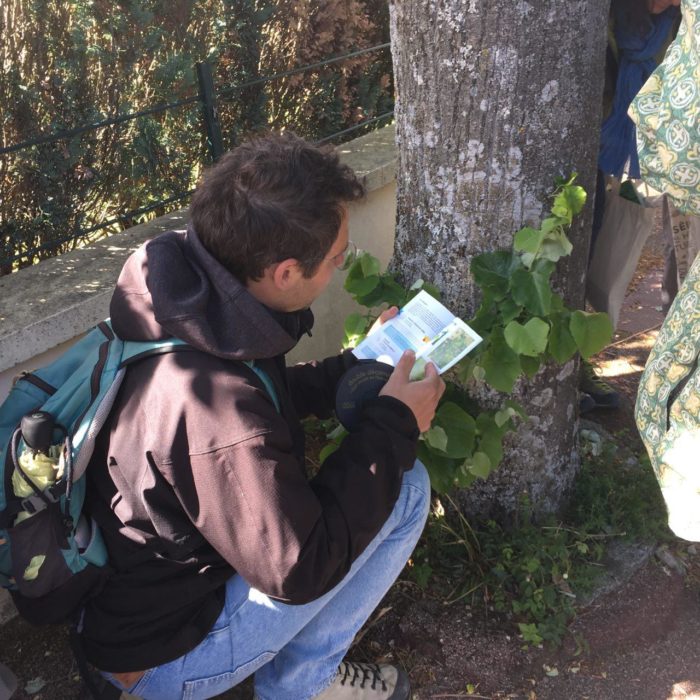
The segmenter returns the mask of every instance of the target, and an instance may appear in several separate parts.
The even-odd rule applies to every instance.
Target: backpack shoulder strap
[[[279,399],[273,383],[268,374],[252,360],[247,360],[242,362],[255,372],[265,387],[273,402],[278,413],[282,411],[281,410]]]
[[[175,352],[184,352],[188,351],[199,352],[201,351],[178,338],[171,338],[163,341],[151,341],[147,342],[125,341],[120,367],[124,367],[149,357]],[[247,360],[242,363],[249,367],[260,379],[271,398],[277,411],[281,411],[279,399],[273,383],[268,374],[252,360]]]
[[[196,348],[177,338],[171,338],[163,341],[149,341],[145,342],[129,341],[125,341],[120,367],[124,367],[149,357],[173,352],[188,351],[199,352]]]

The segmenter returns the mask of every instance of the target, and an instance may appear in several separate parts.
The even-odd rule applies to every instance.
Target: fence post
[[[206,128],[209,147],[212,158],[215,162],[220,158],[224,151],[216,100],[216,95],[212,76],[211,65],[207,62],[198,62],[196,65],[197,75],[202,103],[203,115]]]

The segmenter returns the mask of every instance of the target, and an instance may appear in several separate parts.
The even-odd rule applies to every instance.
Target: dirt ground
[[[352,655],[363,660],[394,660],[404,665],[411,675],[415,700],[458,698],[545,700],[664,700],[700,697],[700,645],[696,642],[700,627],[700,546],[677,542],[672,548],[675,558],[665,562],[643,550],[637,558],[639,564],[618,575],[616,586],[580,611],[560,649],[523,649],[521,640],[513,633],[513,626],[461,604],[447,605],[406,580],[398,582],[362,632]],[[627,297],[620,328],[612,344],[596,360],[603,375],[623,396],[620,410],[607,412],[596,411],[587,416],[614,434],[625,428],[634,442],[636,434],[632,414],[636,387],[647,355],[663,317],[660,307],[660,283],[663,261],[660,241],[653,237],[646,248]],[[0,660],[10,666],[20,678],[20,688],[13,700],[49,700],[81,698],[80,682],[62,630],[45,629],[35,630],[16,618],[0,629]],[[253,696],[250,682],[219,697],[231,700],[249,700]],[[687,563],[683,574],[675,569],[679,559]]]

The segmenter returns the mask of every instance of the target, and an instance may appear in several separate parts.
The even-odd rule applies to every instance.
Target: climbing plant
[[[556,180],[550,213],[537,229],[527,225],[515,234],[511,249],[483,253],[471,260],[471,273],[482,294],[481,303],[474,317],[467,322],[483,337],[483,342],[445,376],[447,387],[430,429],[421,436],[417,455],[428,469],[434,490],[444,493],[455,487],[467,487],[477,478],[486,478],[503,458],[503,437],[521,420],[528,420],[521,406],[509,396],[521,377],[532,377],[545,362],[567,363],[577,353],[586,358],[603,348],[612,338],[612,327],[607,314],[570,309],[552,288],[551,277],[560,259],[571,254],[573,246],[565,233],[584,205],[587,193],[570,178]],[[402,306],[422,289],[439,298],[439,289],[419,279],[408,289],[400,285],[390,273],[382,272],[380,262],[368,252],[360,252],[348,270],[345,288],[366,311],[352,314],[345,321],[345,347],[352,347],[362,340],[382,305]],[[481,408],[473,397],[472,387],[481,381],[502,394],[501,406],[495,410]],[[331,452],[343,438],[343,429],[337,429],[322,457]]]

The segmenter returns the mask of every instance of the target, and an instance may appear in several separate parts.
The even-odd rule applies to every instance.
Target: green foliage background
[[[244,134],[262,127],[287,128],[315,140],[392,109],[391,58],[387,49],[305,73],[238,90],[225,88],[362,48],[388,41],[388,11],[384,0],[330,0],[324,3],[296,0],[129,0],[114,3],[104,0],[4,0],[0,7],[0,145],[5,146],[197,95],[196,62],[211,61],[217,91],[226,90],[219,104],[225,148],[232,147]],[[79,232],[117,218],[110,230],[119,230],[187,203],[184,199],[140,216],[127,217],[123,214],[191,190],[209,159],[199,101],[191,104],[0,157],[0,261],[22,256],[13,264],[0,264],[0,274],[71,249],[91,238],[72,239]],[[25,254],[37,246],[43,248],[38,254]]]

